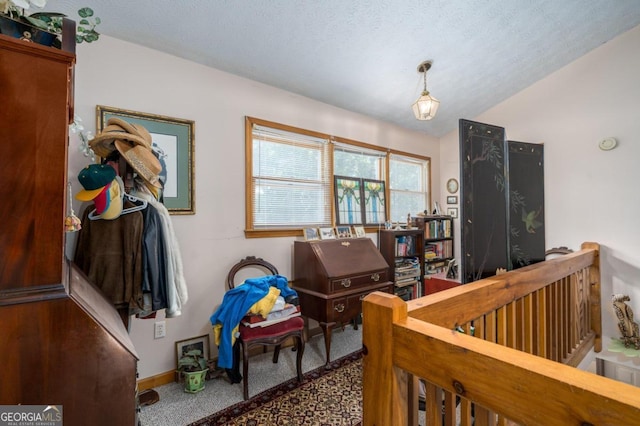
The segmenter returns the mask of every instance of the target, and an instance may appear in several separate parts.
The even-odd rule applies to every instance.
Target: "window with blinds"
[[[352,178],[361,182],[381,181],[380,188],[388,188],[390,199],[381,193],[379,209],[389,221],[406,222],[407,213],[414,215],[428,208],[429,172],[429,158],[394,151],[360,142],[348,140],[255,118],[246,117],[246,236],[251,237],[291,236],[300,235],[302,228],[331,227],[335,225],[334,176]]]
[[[416,213],[429,209],[428,191],[429,185],[429,160],[412,156],[391,153],[389,157],[389,178],[390,200],[390,221],[406,222],[408,213],[415,217]]]
[[[328,140],[276,128],[252,124],[251,199],[252,225],[254,230],[267,229],[300,228],[319,226],[331,226],[332,220],[331,211],[330,148]]]
[[[334,142],[334,156],[333,154],[334,164],[333,168],[335,176],[345,176],[349,177],[380,180],[384,180],[384,175],[386,156],[386,150],[376,150],[363,147],[356,145],[352,145],[341,142]]]

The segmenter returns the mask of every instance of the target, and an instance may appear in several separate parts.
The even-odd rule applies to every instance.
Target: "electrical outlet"
[[[154,337],[155,339],[164,338],[166,335],[166,322],[164,321],[158,321],[160,322],[155,322],[154,333]]]

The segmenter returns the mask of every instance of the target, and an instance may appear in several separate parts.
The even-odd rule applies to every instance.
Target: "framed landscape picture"
[[[328,227],[324,228],[319,228],[319,235],[321,240],[336,239],[336,235],[335,230],[333,227]]]
[[[161,163],[162,169],[160,179],[163,183],[163,202],[170,214],[195,214],[194,159],[194,143],[195,121],[170,117],[98,105],[96,109],[97,117],[96,129],[98,133],[102,132],[111,117],[119,118],[129,123],[143,126],[152,136],[152,148]]]

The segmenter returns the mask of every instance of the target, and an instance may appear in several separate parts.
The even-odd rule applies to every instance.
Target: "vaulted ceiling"
[[[76,20],[79,7],[90,6],[102,21],[97,30],[102,34],[138,44],[283,89],[336,106],[438,137],[457,128],[459,118],[472,118],[640,23],[640,0],[413,0],[183,0],[51,0],[45,10],[62,12]],[[442,102],[437,115],[432,121],[417,121],[410,108],[423,89],[422,75],[417,71],[419,63],[432,59],[433,65],[427,76],[428,90]]]

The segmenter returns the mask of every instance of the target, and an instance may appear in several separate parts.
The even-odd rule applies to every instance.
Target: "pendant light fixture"
[[[419,120],[430,120],[435,117],[437,111],[440,103],[437,99],[430,95],[429,91],[427,90],[426,77],[427,71],[431,68],[432,62],[430,61],[425,61],[418,66],[418,72],[423,73],[424,77],[424,89],[421,95],[412,106],[415,117]]]

